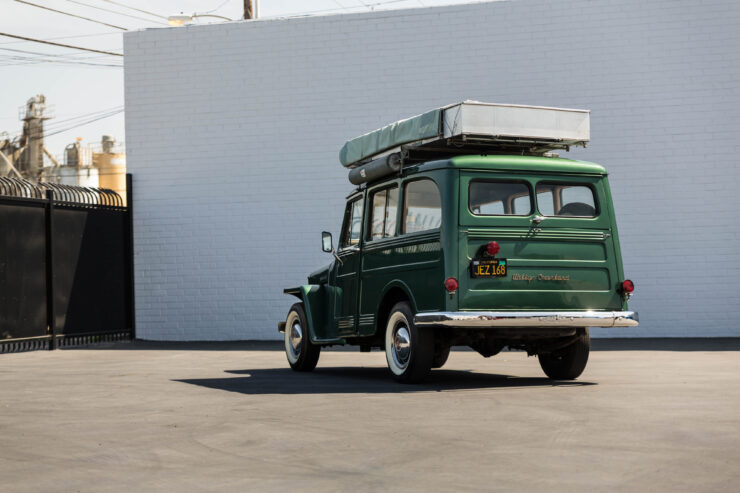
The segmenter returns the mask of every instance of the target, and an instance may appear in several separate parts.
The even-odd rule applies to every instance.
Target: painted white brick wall
[[[320,251],[320,230],[338,230],[345,195],[352,189],[336,156],[345,140],[395,120],[464,99],[592,109],[592,146],[570,155],[603,164],[609,169],[627,275],[637,283],[637,294],[630,306],[640,312],[642,325],[634,330],[593,330],[593,336],[740,336],[740,56],[740,2],[733,0],[524,0],[409,10],[147,30],[125,34],[125,86],[128,165],[134,176],[137,333],[143,338],[178,340],[275,339],[277,324],[294,300],[282,294],[282,287],[304,283],[307,273],[331,260]]]

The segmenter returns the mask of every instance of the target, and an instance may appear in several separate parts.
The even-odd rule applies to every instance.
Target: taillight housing
[[[455,293],[457,290],[459,286],[458,282],[455,278],[451,277],[447,279],[446,279],[444,283],[445,289],[451,294]]]
[[[487,245],[486,249],[488,254],[492,256],[494,256],[500,251],[500,247],[497,241],[492,241],[487,244]]]
[[[621,288],[622,292],[627,299],[629,299],[632,295],[634,291],[635,287],[633,281],[626,279],[628,280],[624,280],[621,284]]]

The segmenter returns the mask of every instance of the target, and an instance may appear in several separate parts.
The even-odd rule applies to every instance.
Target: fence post
[[[127,172],[126,177],[126,194],[127,216],[126,246],[127,250],[126,253],[128,265],[128,287],[129,309],[129,318],[131,326],[131,339],[136,339],[135,301],[134,274],[134,231],[133,212],[134,214],[133,201],[132,174]]]
[[[49,350],[57,349],[57,343],[55,322],[54,301],[55,296],[54,283],[53,256],[53,227],[54,195],[53,190],[46,190],[45,195],[46,195],[45,234],[46,289],[47,323],[50,339]]]

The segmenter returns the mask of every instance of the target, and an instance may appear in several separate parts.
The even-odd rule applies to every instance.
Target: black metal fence
[[[133,239],[131,197],[131,175],[127,175],[127,206],[114,191],[44,183],[33,183],[22,180],[0,177],[0,353],[44,349],[106,341],[130,339],[135,337],[133,286]]]

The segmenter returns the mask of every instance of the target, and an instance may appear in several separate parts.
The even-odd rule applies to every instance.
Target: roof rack
[[[505,154],[542,155],[555,150],[569,150],[571,146],[586,146],[590,137],[590,112],[586,110],[488,103],[473,101],[459,103],[438,108],[418,116],[396,122],[369,133],[347,141],[340,152],[340,163],[350,170],[350,181],[355,184],[365,183],[399,170],[406,165],[436,159],[442,159],[459,155],[482,154]]]

